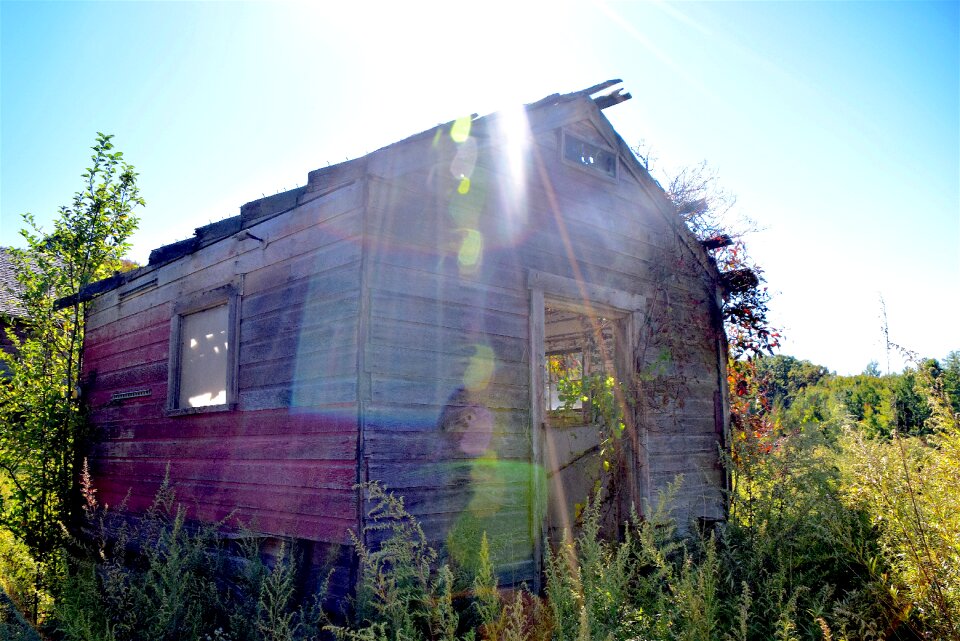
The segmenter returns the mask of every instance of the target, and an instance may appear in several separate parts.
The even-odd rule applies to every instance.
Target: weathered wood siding
[[[357,363],[364,183],[358,180],[322,195],[312,184],[298,196],[295,208],[147,272],[129,284],[95,299],[88,312],[85,362],[92,385],[88,392],[92,421],[102,430],[102,439],[91,452],[91,464],[101,500],[116,506],[129,494],[129,508],[136,512],[148,505],[167,471],[179,498],[192,518],[213,522],[230,515],[256,532],[330,544],[348,543],[347,528],[356,528],[358,509],[354,487],[357,480]],[[234,282],[241,291],[239,309],[238,397],[236,410],[171,416],[166,413],[171,316],[177,300]],[[147,389],[150,395],[112,402],[113,393]],[[123,294],[152,281],[156,283],[133,296]]]
[[[364,474],[400,493],[436,543],[469,527],[487,529],[506,579],[530,580],[534,571],[535,533],[531,486],[539,481],[537,470],[531,468],[529,294],[526,275],[533,270],[642,295],[656,311],[660,299],[673,300],[681,323],[667,326],[653,316],[639,329],[637,361],[649,370],[664,357],[657,334],[665,326],[679,338],[669,343],[671,366],[657,371],[670,379],[681,368],[686,385],[677,398],[652,398],[643,415],[643,472],[653,494],[680,473],[685,476],[677,517],[722,516],[714,395],[721,387],[711,306],[716,306],[716,291],[671,216],[651,180],[633,177],[622,158],[619,180],[613,181],[560,161],[560,124],[579,136],[610,146],[611,128],[586,99],[546,110],[547,118],[531,110],[530,132],[521,138],[519,157],[492,124],[464,142],[453,142],[448,128],[385,149],[369,159],[368,257],[364,273],[364,349],[361,373]],[[441,424],[446,408],[476,404],[487,408],[492,418],[490,442],[481,456],[459,433]]]

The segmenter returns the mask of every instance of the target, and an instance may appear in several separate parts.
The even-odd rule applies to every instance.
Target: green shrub
[[[866,511],[878,533],[885,566],[874,570],[875,577],[886,587],[888,601],[901,612],[906,623],[940,638],[960,638],[960,429],[955,423],[924,440],[917,437],[896,437],[886,442],[871,441],[854,431],[849,431],[844,440],[845,498],[853,505]]]
[[[453,574],[447,564],[437,566],[438,554],[428,543],[419,522],[406,510],[403,499],[387,491],[378,482],[362,485],[372,505],[364,531],[359,535],[351,533],[360,565],[360,577],[357,589],[355,630],[342,626],[328,626],[327,630],[340,639],[377,639],[382,638],[416,640],[421,639],[454,641],[459,625],[459,616],[453,606]],[[367,540],[380,539],[378,544],[368,545]]]
[[[293,641],[315,638],[323,622],[318,605],[320,597],[307,606],[297,606],[294,587],[295,560],[283,544],[270,569],[261,558],[259,545],[250,542],[235,555],[225,548],[224,539],[217,535],[218,524],[197,526],[188,522],[185,508],[177,503],[174,490],[165,479],[149,510],[139,518],[125,518],[123,514],[103,512],[88,503],[88,514],[96,519],[97,544],[90,557],[74,559],[55,608],[55,626],[65,639],[80,641],[170,641],[182,639]]]

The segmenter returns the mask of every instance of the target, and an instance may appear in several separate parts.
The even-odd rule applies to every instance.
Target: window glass
[[[227,404],[228,356],[228,304],[222,305],[182,316],[180,330],[180,372],[178,407],[185,408]]]
[[[564,156],[567,160],[614,178],[617,176],[617,155],[565,132],[564,139]]]

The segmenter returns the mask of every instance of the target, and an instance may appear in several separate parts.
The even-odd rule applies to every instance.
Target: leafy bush
[[[325,621],[319,610],[320,595],[306,606],[297,606],[294,591],[294,560],[283,544],[271,568],[263,563],[257,543],[249,543],[234,555],[217,534],[218,525],[196,526],[188,522],[185,508],[177,503],[174,490],[166,479],[144,516],[134,519],[122,514],[102,511],[93,503],[93,494],[87,487],[87,513],[96,520],[97,544],[90,557],[74,559],[55,609],[55,627],[65,639],[81,641],[166,641],[192,639],[291,641],[314,638]]]
[[[878,532],[882,552],[890,567],[876,577],[888,588],[889,600],[902,611],[906,621],[941,638],[960,638],[960,429],[955,422],[953,427],[933,435],[925,442],[919,438],[896,436],[888,442],[870,441],[851,429],[844,440],[845,452],[844,460],[847,483],[844,492],[848,502],[866,511]]]

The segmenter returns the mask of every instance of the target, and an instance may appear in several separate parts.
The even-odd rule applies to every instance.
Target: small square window
[[[235,405],[236,357],[236,290],[231,286],[205,293],[178,305],[172,321],[171,347],[168,389],[168,411],[172,413],[186,413],[230,409]]]
[[[609,150],[588,142],[564,130],[563,135],[563,159],[579,167],[584,168],[616,180],[618,173],[618,159],[616,154]]]

